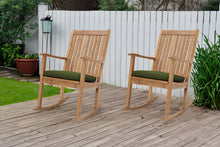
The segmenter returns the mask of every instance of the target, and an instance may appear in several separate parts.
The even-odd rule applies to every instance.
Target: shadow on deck
[[[33,108],[38,104],[36,100],[3,106],[0,107],[0,146],[38,146],[85,146],[91,147],[96,146],[102,146],[104,147],[113,146],[196,146],[204,145],[205,146],[216,146],[220,145],[220,118],[219,111],[212,111],[198,108],[192,105],[184,114],[170,121],[162,121],[161,119],[164,113],[165,103],[165,96],[161,96],[149,106],[137,110],[129,111],[122,111],[121,109],[125,104],[127,88],[122,88],[114,87],[107,85],[102,85],[100,93],[100,101],[104,102],[104,104],[99,112],[94,116],[86,120],[80,121],[74,121],[71,119],[75,116],[78,92],[69,93],[64,95],[71,95],[71,98],[62,105],[54,110],[44,111],[34,111]],[[84,93],[82,109],[84,113],[92,109],[94,100],[95,90],[86,90]],[[137,105],[147,99],[147,91],[133,90],[132,93],[132,104]],[[171,111],[176,111],[180,108],[181,102],[179,98],[173,98]],[[58,99],[58,96],[53,96],[44,99],[45,105]]]

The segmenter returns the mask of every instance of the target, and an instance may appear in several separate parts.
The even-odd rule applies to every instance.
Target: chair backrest
[[[94,59],[104,61],[105,59],[106,54],[108,46],[109,38],[110,34],[110,30],[103,30],[105,31],[99,30],[72,30],[72,31],[68,47],[68,49],[66,57],[68,58],[64,64],[64,70],[69,71],[77,72],[81,72],[81,66],[82,62],[81,57],[85,56],[90,57]],[[97,77],[98,81],[100,80],[104,64],[105,63],[97,63],[89,61],[87,65],[87,69],[86,74],[91,75]]]
[[[192,62],[193,60],[197,42],[199,30],[161,30],[160,33],[155,56],[156,57],[156,61],[153,66],[152,68],[154,68],[153,70],[164,72],[169,72],[169,71],[171,60],[168,58],[174,56],[179,58],[180,59],[186,60]],[[178,61],[177,60],[175,65],[176,69],[173,73],[179,75],[186,77],[188,81],[189,78],[192,66],[191,64]]]

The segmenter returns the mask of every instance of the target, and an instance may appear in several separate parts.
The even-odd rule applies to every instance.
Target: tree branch
[[[180,11],[185,9],[185,0],[182,0],[182,1],[178,9],[178,11]]]

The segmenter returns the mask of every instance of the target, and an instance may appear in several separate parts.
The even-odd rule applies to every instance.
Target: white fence
[[[160,29],[186,30],[199,29],[200,31],[198,43],[203,46],[203,41],[202,34],[207,35],[213,41],[215,29],[220,35],[220,11],[216,12],[202,11],[196,12],[198,11],[55,11],[47,10],[47,6],[43,5],[39,5],[39,19],[46,16],[47,15],[51,15],[53,20],[52,31],[49,43],[48,52],[54,55],[65,56],[71,31],[72,29],[87,30],[96,30],[111,29],[111,35],[103,73],[102,82],[113,85],[123,87],[127,87],[127,83],[130,59],[127,53],[133,52],[148,56],[154,56],[157,41]],[[38,41],[38,52],[40,53],[45,52],[45,35],[42,34],[40,20],[39,20]],[[152,64],[149,60],[138,59],[135,65],[135,69],[150,69]],[[49,59],[47,68],[52,70],[55,69],[62,69],[63,62],[55,59]],[[177,96],[183,96],[183,90],[175,90],[173,94]],[[166,91],[155,87],[154,92],[165,94]],[[193,90],[192,87],[189,93],[189,97],[193,97]],[[30,42],[33,46],[33,42],[37,42],[30,39],[26,44]],[[134,87],[141,88],[148,88],[146,87],[133,85]],[[37,46],[33,47],[35,51]]]

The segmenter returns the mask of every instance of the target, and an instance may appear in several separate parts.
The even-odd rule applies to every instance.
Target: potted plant
[[[36,54],[32,54],[32,56],[30,56],[26,53],[22,56],[18,55],[16,59],[15,59],[18,71],[22,74],[20,75],[27,76],[33,76],[37,73],[39,66],[39,58],[37,52]]]

